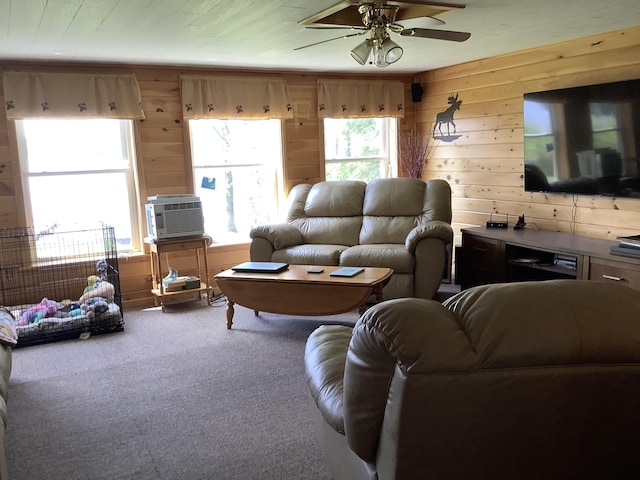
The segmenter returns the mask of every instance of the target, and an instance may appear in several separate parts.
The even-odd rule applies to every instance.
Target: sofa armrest
[[[297,228],[290,224],[286,223],[280,223],[282,224],[260,225],[252,228],[250,232],[250,238],[254,239],[259,238],[265,239],[271,243],[276,251],[277,250],[302,243],[302,234]]]
[[[426,238],[436,238],[441,240],[446,245],[452,243],[453,239],[453,231],[451,225],[442,221],[430,221],[430,222],[416,227],[409,232],[405,241],[405,246],[411,253],[415,253],[416,247],[420,241]]]
[[[12,366],[12,347],[4,344],[0,344],[0,479],[8,479],[8,474],[5,447],[6,443],[5,435],[7,423],[7,407],[9,383]]]
[[[308,337],[305,348],[304,363],[311,396],[325,421],[335,431],[344,435],[343,404],[343,384],[345,361],[352,333],[352,327],[337,325],[325,325],[319,327]]]
[[[372,307],[364,313],[355,325],[345,366],[343,411],[346,435],[351,449],[366,462],[375,464],[387,409],[397,409],[404,398],[400,391],[394,391],[394,377],[466,369],[475,363],[475,356],[464,333],[453,314],[436,301],[412,298],[404,298],[385,301]]]

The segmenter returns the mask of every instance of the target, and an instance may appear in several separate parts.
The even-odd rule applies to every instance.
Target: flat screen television
[[[524,93],[524,183],[526,191],[550,192],[628,197],[640,197],[640,79],[530,93]]]

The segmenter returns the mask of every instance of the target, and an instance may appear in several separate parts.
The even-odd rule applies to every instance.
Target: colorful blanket
[[[4,307],[0,307],[0,342],[4,343],[11,346],[16,345],[18,337],[16,331],[15,320],[13,316],[9,310]]]

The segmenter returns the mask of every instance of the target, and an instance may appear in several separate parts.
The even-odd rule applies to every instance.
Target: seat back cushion
[[[640,363],[640,323],[636,315],[640,310],[640,298],[634,290],[616,284],[582,280],[551,280],[542,282],[522,282],[479,286],[463,291],[442,303],[455,314],[475,353],[481,368],[520,368],[545,365],[582,365],[604,363]]]
[[[436,220],[451,224],[452,219],[451,198],[452,193],[450,185],[447,181],[440,179],[434,179],[426,182],[426,194],[424,198],[423,216],[422,223]]]
[[[295,209],[289,211],[289,222],[298,228],[302,234],[304,244],[327,244],[352,246],[358,244],[359,236],[362,224],[362,214],[363,202],[366,184],[359,181],[329,181],[316,183],[308,189],[304,202],[304,207],[301,212],[302,194],[294,201]],[[301,187],[299,191],[307,190]]]
[[[440,179],[436,179],[425,182],[419,179],[411,178],[390,178],[373,180],[367,186],[365,194],[363,209],[363,222],[359,240],[360,244],[397,243],[404,243],[409,232],[417,226],[436,220],[451,223],[451,191],[449,183]]]
[[[404,244],[407,235],[415,227],[420,224],[423,212],[426,185],[424,181],[412,178],[388,178],[373,180],[367,185],[364,199],[363,212],[364,216],[359,240],[360,244],[370,244],[389,243]]]

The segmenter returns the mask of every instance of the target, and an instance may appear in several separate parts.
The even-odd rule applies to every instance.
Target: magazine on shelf
[[[631,243],[623,241],[621,241],[618,246],[622,248],[627,248],[637,250],[638,250],[640,254],[640,244]]]
[[[630,236],[622,236],[616,237],[620,242],[620,246],[628,247],[633,248],[640,248],[640,235],[632,235]]]
[[[640,249],[631,247],[623,246],[610,246],[610,253],[614,255],[624,256],[634,258],[640,258]]]

